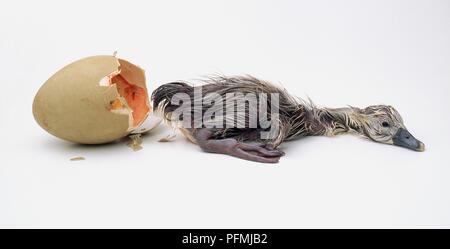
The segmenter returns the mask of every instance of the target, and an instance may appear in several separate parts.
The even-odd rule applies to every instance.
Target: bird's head
[[[375,105],[362,109],[354,108],[357,114],[356,117],[360,126],[360,133],[364,136],[374,141],[386,144],[391,144],[403,147],[417,151],[425,151],[425,144],[418,140],[412,135],[408,131],[403,123],[403,120],[399,113],[392,106],[382,105]]]

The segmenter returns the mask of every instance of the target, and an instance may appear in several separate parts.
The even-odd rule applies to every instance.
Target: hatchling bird
[[[350,107],[338,108],[330,108],[318,107],[310,101],[305,101],[291,95],[283,88],[248,75],[243,76],[214,76],[206,78],[201,85],[195,87],[185,82],[174,82],[165,84],[156,89],[152,94],[152,101],[157,113],[168,123],[177,128],[192,142],[196,144],[205,152],[225,154],[247,160],[265,163],[277,163],[284,154],[278,147],[282,142],[308,136],[333,136],[346,133],[358,134],[372,141],[387,144],[401,146],[416,151],[424,151],[425,145],[414,137],[406,128],[400,115],[391,105],[374,105],[363,108]],[[265,122],[251,122],[263,118]],[[256,102],[248,101],[256,99]],[[270,128],[266,122],[270,122]]]

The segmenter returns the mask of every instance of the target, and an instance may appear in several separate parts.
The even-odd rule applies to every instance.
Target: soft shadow
[[[304,136],[306,137],[302,137],[298,138],[288,141],[283,142],[278,148],[287,154],[291,153],[295,153],[293,152],[296,151],[298,152],[302,146],[305,146],[304,143],[307,143],[313,139],[313,137],[309,136]]]
[[[120,139],[109,143],[93,145],[85,144],[80,144],[67,141],[51,136],[46,136],[46,139],[40,140],[39,146],[45,147],[51,150],[58,151],[68,151],[91,150],[100,151],[113,150],[125,147],[130,140],[127,136]],[[167,135],[168,133],[172,132],[171,128],[166,125],[162,124],[152,129],[149,133],[142,134],[143,144],[147,141],[156,140],[156,141]]]
[[[128,142],[128,138],[123,138],[116,141],[104,144],[93,145],[81,144],[71,142],[63,140],[53,137],[48,137],[50,138],[46,139],[40,143],[40,146],[43,146],[53,150],[60,150],[93,149],[97,149],[95,150],[103,149],[107,149],[116,148],[123,145],[127,140]]]

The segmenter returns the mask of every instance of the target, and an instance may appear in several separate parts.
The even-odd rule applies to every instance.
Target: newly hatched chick
[[[292,96],[285,90],[270,83],[251,76],[238,76],[234,77],[216,76],[206,80],[204,85],[194,87],[184,82],[175,82],[162,85],[152,93],[153,105],[166,121],[177,126],[190,141],[197,144],[206,152],[226,154],[248,160],[265,163],[276,163],[284,153],[276,148],[283,142],[297,138],[313,135],[319,135],[332,136],[344,133],[356,133],[376,142],[397,145],[417,151],[424,151],[424,144],[412,136],[406,128],[400,115],[392,106],[382,105],[375,105],[364,108],[347,107],[343,108],[321,108]]]

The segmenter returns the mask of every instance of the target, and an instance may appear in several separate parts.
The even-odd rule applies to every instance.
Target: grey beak
[[[400,128],[394,136],[393,139],[394,146],[395,145],[403,147],[417,151],[425,151],[425,144],[413,137],[406,129]]]

